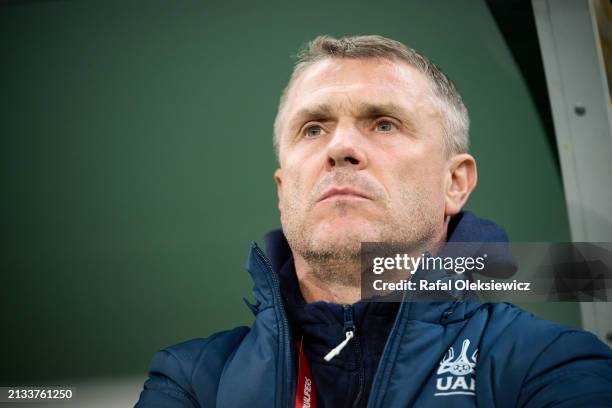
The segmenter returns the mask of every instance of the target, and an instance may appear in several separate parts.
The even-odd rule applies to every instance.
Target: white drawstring
[[[325,356],[324,357],[325,361],[329,362],[330,361],[342,351],[342,350],[354,336],[354,331],[348,331],[345,333],[346,337],[345,340],[344,340],[337,346],[333,349]]]

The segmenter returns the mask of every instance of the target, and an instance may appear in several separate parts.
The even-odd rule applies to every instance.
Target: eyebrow
[[[302,108],[295,113],[289,124],[291,130],[309,121],[318,120],[320,121],[331,118],[333,115],[333,109],[330,105],[326,104],[322,104],[311,107]]]
[[[365,102],[359,104],[353,112],[354,116],[360,119],[369,119],[383,116],[387,116],[395,118],[401,122],[411,132],[415,132],[415,124],[409,114],[405,109],[394,103],[369,103]],[[332,106],[328,104],[323,104],[310,107],[306,107],[299,110],[294,114],[290,122],[290,129],[294,129],[309,121],[321,121],[328,120],[334,116],[334,110]]]
[[[409,130],[414,130],[415,126],[410,114],[405,109],[394,103],[383,103],[379,104],[361,103],[357,108],[356,113],[358,118],[373,118],[383,116],[388,116],[396,118],[402,122]]]

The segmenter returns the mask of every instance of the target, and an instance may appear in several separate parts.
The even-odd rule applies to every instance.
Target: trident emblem
[[[454,355],[454,350],[451,346],[443,358],[437,371],[437,374],[443,374],[449,372],[454,375],[461,376],[474,372],[476,364],[478,349],[475,350],[471,357],[471,361],[467,358],[467,353],[470,343],[470,339],[465,339],[462,344],[461,354],[453,361]]]

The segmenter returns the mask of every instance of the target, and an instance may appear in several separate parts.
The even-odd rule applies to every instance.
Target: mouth
[[[331,201],[338,200],[371,200],[370,196],[360,191],[353,189],[349,187],[332,187],[324,192],[320,197],[317,202]]]

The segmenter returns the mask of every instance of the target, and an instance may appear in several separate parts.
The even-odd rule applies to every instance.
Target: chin
[[[362,219],[351,221],[344,219],[320,225],[312,235],[312,242],[313,246],[322,250],[328,249],[333,250],[352,251],[360,251],[362,242],[376,242],[380,240],[379,232],[380,228]]]

